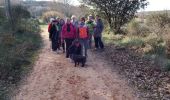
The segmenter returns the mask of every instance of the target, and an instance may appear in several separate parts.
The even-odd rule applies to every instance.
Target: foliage
[[[39,21],[40,20],[34,19],[26,19],[28,20],[23,19],[22,22],[23,23],[21,23],[16,26],[17,32],[21,33],[28,32],[32,33],[36,33],[40,32]]]
[[[20,5],[13,5],[12,7],[11,5],[12,22],[8,21],[8,23],[4,23],[3,27],[6,29],[9,28],[7,29],[12,31],[12,33],[18,32],[22,27],[21,25],[23,24],[25,25],[29,24],[25,22],[29,20],[27,19],[30,19],[31,16],[28,10],[24,7]]]
[[[0,8],[0,25],[4,22],[5,18],[5,16],[4,9],[2,8]]]
[[[62,17],[63,19],[64,15],[63,14],[56,11],[48,11],[44,13],[43,12],[42,18],[45,22],[49,22],[50,18]]]
[[[13,10],[13,17],[18,17],[16,18],[12,18],[16,20],[15,21],[14,26],[15,24],[15,34],[13,35],[12,36],[11,31],[9,28],[10,23],[3,21],[1,26],[0,27],[0,73],[0,100],[7,100],[7,95],[9,91],[12,92],[8,89],[10,88],[12,84],[16,84],[21,78],[31,67],[30,65],[32,64],[34,60],[35,54],[40,47],[42,42],[41,43],[41,38],[39,34],[40,30],[39,24],[37,20],[33,19],[30,18],[30,14],[29,13],[25,8],[18,6],[14,6],[12,10]],[[5,16],[3,20],[7,20]],[[0,18],[1,21],[3,19],[1,18]]]
[[[132,48],[133,48],[146,56],[152,58],[155,62],[156,63],[165,68],[166,62],[163,60],[168,58],[165,57],[165,54],[166,49],[165,40],[164,42],[163,38],[161,38],[155,34],[153,34],[155,33],[151,34],[145,37],[143,37],[135,35],[131,34],[133,35],[125,35],[127,36],[119,35],[115,35],[105,34],[104,37],[105,43],[110,43],[108,44],[112,43],[116,45],[117,46]]]
[[[170,62],[169,60],[166,64],[166,68],[169,72],[170,70]]]
[[[13,6],[12,7],[12,11],[13,21],[14,19],[16,23],[17,22],[21,20],[22,19],[27,19],[31,17],[31,16],[28,10],[24,7],[20,5],[15,5]]]
[[[166,13],[162,13],[154,14],[150,15],[147,19],[147,25],[150,26],[150,30],[155,33],[162,36],[162,35],[167,34],[170,28],[170,17],[169,17],[168,13],[164,12]]]
[[[130,20],[134,18],[135,14],[141,7],[144,8],[147,4],[146,0],[82,0],[87,4],[92,5],[97,11],[102,13],[109,24],[111,29],[113,29],[113,31],[117,34],[121,32],[121,26],[122,26],[126,23],[130,21]]]
[[[0,81],[3,81],[5,85],[10,84],[15,84],[20,80],[23,73],[27,71],[31,67],[27,67],[32,63],[33,57],[34,54],[35,56],[35,52],[40,48],[41,41],[41,38],[39,34],[31,33],[19,34],[15,34],[15,37],[10,34],[4,33],[6,34],[2,34],[1,32],[1,39],[0,46],[1,44],[0,51]],[[0,98],[3,97],[2,93],[1,95],[0,93]],[[4,91],[0,91],[1,93],[6,92]],[[0,85],[2,85],[1,83]]]
[[[144,24],[134,19],[132,21],[128,23],[126,28],[127,32],[127,34],[134,35],[146,36],[149,32],[150,33],[148,26],[147,26]]]

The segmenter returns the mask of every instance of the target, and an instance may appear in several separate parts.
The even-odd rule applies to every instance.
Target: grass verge
[[[11,93],[11,89],[10,88],[11,86],[15,86],[21,79],[21,78],[29,72],[31,68],[31,66],[34,62],[36,57],[37,57],[38,50],[41,48],[41,44],[42,42],[40,34],[36,33],[16,33],[15,36],[14,36],[9,33],[0,33],[0,72],[0,100],[6,100],[10,99],[10,97],[9,93]]]

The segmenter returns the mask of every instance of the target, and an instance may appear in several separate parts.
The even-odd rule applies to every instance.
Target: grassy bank
[[[28,73],[32,67],[32,65],[36,59],[35,58],[37,57],[38,51],[41,47],[42,42],[41,37],[39,33],[39,28],[32,30],[28,32],[29,31],[22,32],[24,33],[16,32],[13,36],[7,29],[1,28],[0,33],[0,74],[0,100],[7,100],[10,98],[9,94],[13,92],[13,89],[10,89],[14,86],[15,87],[22,77]],[[29,24],[30,26],[35,24]],[[38,25],[37,27],[39,27]]]
[[[169,87],[170,65],[170,61],[168,57],[167,58],[166,49],[167,45],[166,40],[163,39],[159,36],[155,34],[149,34],[145,36],[135,35],[122,35],[106,34],[109,32],[105,32],[104,36],[103,36],[105,44],[106,44],[105,51],[101,56],[103,56],[113,64],[113,66],[114,70],[118,71],[121,75],[126,77],[131,86],[135,87],[134,88],[137,92],[138,96],[147,100],[169,100],[170,98],[169,93]]]
[[[107,32],[104,35],[104,40],[106,44],[113,44],[117,46],[128,48],[134,49],[137,53],[142,54],[140,55],[146,58],[152,59],[154,62],[155,63],[160,66],[160,68],[164,70],[169,70],[170,72],[170,59],[167,57],[166,52],[166,48],[167,46],[166,41],[159,36],[155,34],[150,34],[144,37],[139,35],[140,36],[134,35],[114,35],[113,33],[111,34],[106,34]]]

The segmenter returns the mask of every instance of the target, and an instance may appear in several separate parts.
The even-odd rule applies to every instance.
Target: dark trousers
[[[104,47],[104,45],[102,41],[101,37],[94,37],[95,43],[95,47],[98,48],[100,47],[102,50]]]
[[[64,53],[65,51],[65,46],[64,42],[61,41],[61,38],[59,38],[59,48],[62,47],[63,51]]]
[[[68,50],[70,46],[71,46],[73,41],[75,40],[73,39],[65,39],[66,49],[66,58],[70,58],[68,57],[70,56]]]
[[[52,50],[55,51],[58,49],[59,49],[59,45],[58,40],[54,39],[52,39]]]

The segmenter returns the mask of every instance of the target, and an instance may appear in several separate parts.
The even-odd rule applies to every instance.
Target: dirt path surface
[[[48,34],[46,30],[48,28],[44,28],[44,32],[42,32],[42,36],[44,40],[45,45],[40,55],[39,54],[39,58],[36,62],[32,72],[31,73],[23,84],[20,88],[18,93],[17,94],[12,100],[138,100],[133,94],[131,89],[127,86],[127,82],[120,78],[116,73],[112,71],[107,62],[99,58],[94,54],[90,51],[87,63],[88,66],[86,68],[78,67],[74,67],[74,64],[72,63],[67,59],[66,59],[64,54],[57,54],[51,51],[50,47],[50,43],[48,39]]]

